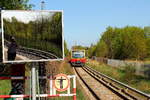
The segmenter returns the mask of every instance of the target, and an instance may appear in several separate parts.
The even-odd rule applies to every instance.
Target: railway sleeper
[[[114,92],[116,92],[114,93],[121,97],[125,99],[126,100],[137,100],[133,98],[132,97],[125,94],[121,91],[115,88],[109,84],[106,84],[106,82],[102,80],[99,80],[99,77],[93,75],[89,72],[87,70],[85,71],[98,81],[108,88]]]
[[[125,94],[129,96],[134,100],[142,100],[142,98],[141,97],[137,97],[134,95],[128,92],[129,90],[136,93],[137,95],[140,95],[139,93],[136,92],[136,91],[134,91],[127,87],[126,87],[126,89],[121,89],[118,86],[114,86],[114,88],[115,88],[121,92],[123,92]],[[92,68],[89,67],[86,67],[87,70],[93,70],[89,72],[93,72],[93,73],[96,73],[100,75],[96,75],[96,76],[106,77],[107,78],[107,76],[105,76],[100,73],[92,69]],[[150,98],[143,95],[141,95],[142,96],[148,99],[144,99],[144,100],[150,100]],[[109,79],[109,76],[108,78],[110,81],[114,81],[112,79]],[[121,86],[125,87],[125,86],[122,85],[120,84],[119,85],[121,85]],[[102,78],[105,81],[105,79],[104,78]],[[118,84],[118,83],[117,84]]]

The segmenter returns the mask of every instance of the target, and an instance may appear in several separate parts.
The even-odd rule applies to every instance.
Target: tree
[[[125,58],[131,58],[140,59],[144,58],[147,53],[146,47],[147,49],[146,40],[143,29],[138,27],[130,27],[128,26],[124,28],[124,33],[123,38],[124,44],[123,48],[125,56]]]
[[[1,9],[12,10],[17,10],[15,9],[20,10],[27,10],[31,9],[34,5],[32,4],[28,4],[29,0],[1,0],[0,3],[0,7]]]
[[[149,49],[150,51],[149,45],[150,47],[149,40],[146,36],[143,29],[139,27],[131,26],[125,26],[127,27],[119,28],[108,27],[104,33],[103,34],[98,43],[97,43],[95,48],[93,52],[92,51],[92,55],[95,55],[99,57],[106,57],[112,59],[144,59],[146,56],[147,58],[149,53],[150,55]]]
[[[0,0],[0,10],[29,10],[35,5],[32,4],[28,4],[29,0]],[[1,18],[1,14],[0,16]],[[0,22],[1,23],[1,19]],[[1,28],[1,24],[0,25]]]
[[[58,44],[60,44],[62,42],[62,38],[60,37],[62,34],[62,14],[59,12],[54,14],[50,25],[51,29],[51,33],[55,35],[55,34],[58,35],[54,37],[58,39],[56,41],[54,38],[54,42]],[[57,29],[57,30],[56,31],[56,29]]]
[[[95,50],[95,55],[99,57],[107,57],[108,55],[108,47],[104,41],[102,40],[98,42],[96,47]]]
[[[106,27],[106,30],[103,34],[101,40],[103,40],[106,44],[108,47],[109,55],[108,53],[108,58],[112,58],[113,54],[112,56],[113,52],[112,42],[114,37],[115,37],[115,33],[113,28],[112,27],[108,27],[107,29]]]
[[[146,26],[148,27],[144,27],[144,31],[146,38],[147,47],[148,53],[147,54],[150,59],[150,26]]]
[[[96,56],[95,51],[96,53],[96,45],[91,44],[90,48],[88,50],[88,57],[91,58],[92,56]]]
[[[69,50],[68,50],[66,41],[64,41],[64,50],[65,56],[68,56],[69,52]]]

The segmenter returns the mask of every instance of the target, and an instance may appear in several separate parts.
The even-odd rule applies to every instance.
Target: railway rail
[[[105,75],[95,70],[88,66],[86,66],[79,68],[80,67],[75,68],[77,67],[74,68],[76,73],[86,86],[94,97],[96,98],[94,99],[101,100],[115,100],[113,99],[118,100],[150,100],[150,95],[148,95],[142,92],[127,85],[120,82]],[[105,86],[108,90],[105,91],[105,90],[101,85]],[[92,85],[95,84],[97,88],[93,88]],[[108,93],[103,93],[104,91]],[[112,94],[109,93],[110,92],[111,90]],[[90,84],[91,83],[93,82],[93,84]],[[88,77],[89,77],[91,78],[86,78]],[[105,96],[106,94],[107,96],[107,97]],[[95,90],[98,89],[97,91]],[[92,81],[91,79],[92,77]],[[110,91],[108,91],[109,89]],[[101,91],[102,93],[100,93]],[[86,74],[86,77],[85,76]],[[92,82],[89,82],[90,81]],[[113,98],[110,98],[111,97]]]
[[[31,55],[36,57],[40,59],[54,59],[59,58],[57,56],[51,53],[40,50],[35,49],[31,48],[22,47],[18,49],[17,48],[17,52],[22,55],[26,56],[30,56]]]
[[[49,52],[44,51],[36,49],[31,48],[23,47],[20,46],[17,50],[17,53],[21,55],[26,56],[31,59],[37,59],[35,60],[40,59],[55,59],[59,58],[55,55]],[[7,48],[10,43],[9,41],[5,40],[5,45]]]

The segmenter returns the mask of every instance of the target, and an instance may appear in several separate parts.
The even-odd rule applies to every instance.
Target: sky
[[[69,48],[74,45],[78,45],[89,46],[92,44],[90,43],[94,44],[99,40],[101,36],[108,26],[117,27],[124,27],[128,25],[133,26],[143,27],[146,26],[150,26],[150,12],[149,14],[150,8],[150,0],[44,0],[45,2],[44,10],[63,10],[64,14],[64,35],[65,41],[66,41]],[[41,9],[40,4],[41,0],[31,0],[28,2],[35,5],[36,6],[32,8],[35,10],[39,10]]]
[[[17,20],[27,23],[30,21],[35,21],[37,17],[38,19],[39,17],[40,16],[47,17],[47,16],[51,17],[55,12],[49,11],[26,11],[16,10],[18,11],[14,10],[16,11],[12,10],[6,10],[8,11],[3,11],[2,14],[3,18],[8,19],[12,20],[10,19],[13,17],[15,17]]]

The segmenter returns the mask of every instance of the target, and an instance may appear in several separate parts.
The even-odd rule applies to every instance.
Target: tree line
[[[14,17],[13,17],[10,19],[3,19],[4,23],[4,38],[9,41],[10,41],[11,37],[14,36],[18,44],[18,45],[30,48],[38,49],[41,50],[54,53],[55,54],[59,57],[62,57],[62,19],[61,15],[62,16],[61,12],[57,12],[51,16],[41,16],[40,18],[38,15],[35,21],[30,21],[27,23],[18,20]]]
[[[123,59],[121,60],[128,59],[132,59],[143,60],[147,58],[150,58],[150,27],[144,27],[144,28],[133,26],[127,26],[122,28],[112,27],[107,27],[106,30],[101,36],[99,40],[95,45],[91,45],[89,49],[88,50],[88,56],[91,57],[93,56],[102,57],[113,59]]]

